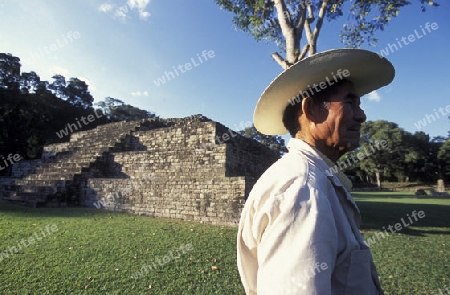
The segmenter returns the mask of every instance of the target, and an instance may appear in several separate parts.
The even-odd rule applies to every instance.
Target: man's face
[[[335,88],[335,93],[331,93],[326,100],[327,109],[322,107],[323,112],[320,120],[316,123],[315,134],[315,138],[323,141],[326,146],[339,150],[340,154],[348,151],[353,150],[359,146],[361,124],[366,120],[366,116],[364,112],[360,107],[360,98],[358,93],[356,93],[352,83],[347,82]]]

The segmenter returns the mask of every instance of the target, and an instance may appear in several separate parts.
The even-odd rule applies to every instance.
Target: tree
[[[20,89],[23,94],[27,94],[34,93],[40,95],[44,94],[44,93],[48,92],[48,82],[46,81],[41,81],[39,76],[33,71],[29,72],[25,72],[21,74],[20,79]]]
[[[431,183],[429,182],[434,182],[438,179],[439,171],[437,157],[437,153],[442,143],[438,142],[434,140],[430,140],[430,136],[421,131],[412,134],[403,130],[403,141],[401,144],[401,149],[404,154],[404,157],[402,165],[402,169],[398,171],[398,179],[402,180],[404,176],[408,180],[424,182]]]
[[[91,106],[93,98],[90,94],[86,83],[76,78],[72,78],[68,81],[61,75],[55,75],[51,84],[41,80],[36,72],[20,73],[20,59],[10,54],[0,53],[0,155],[17,154],[26,159],[40,158],[44,145],[70,140],[69,137],[59,137],[58,132],[67,127],[67,124],[74,123],[80,118],[94,114],[94,110]],[[132,106],[126,105],[121,100],[111,99],[112,120],[104,116],[98,117],[95,121],[80,127],[80,131],[94,128],[100,125],[114,121],[127,120],[132,120],[156,116],[151,113]],[[0,168],[0,175],[8,175],[10,170]]]
[[[65,77],[59,74],[58,74],[51,77],[55,80],[47,87],[52,90],[55,95],[60,98],[66,100],[73,105],[82,107],[86,109],[92,106],[94,98],[93,98],[88,89],[88,85],[83,81],[77,78],[72,77],[66,83]]]
[[[372,0],[368,1],[356,0],[349,2],[342,0],[221,0],[215,0],[222,8],[234,13],[233,23],[237,28],[252,35],[258,41],[262,40],[275,42],[285,55],[284,59],[277,51],[271,55],[284,70],[288,68],[308,55],[314,55],[317,51],[317,42],[325,17],[329,21],[336,20],[344,15],[344,10],[350,9],[346,15],[348,20],[344,25],[340,38],[344,45],[355,48],[367,43],[373,46],[378,41],[374,36],[377,31],[383,31],[391,19],[397,16],[401,8],[412,3],[406,0]],[[420,0],[422,12],[426,10],[426,6],[439,6],[439,4],[430,0]],[[301,42],[304,33],[306,42]]]
[[[416,132],[412,134],[398,127],[395,123],[384,121],[378,121],[372,122],[370,121],[363,124],[360,148],[345,155],[338,161],[344,163],[351,163],[351,159],[355,159],[358,152],[369,149],[371,155],[349,167],[344,167],[346,173],[357,177],[371,184],[374,175],[378,186],[381,186],[381,178],[391,181],[416,181],[428,183],[435,182],[440,176],[440,170],[438,162],[438,151],[443,143],[428,139],[429,135],[422,132]],[[371,147],[381,140],[386,140],[388,144],[387,148],[371,151]]]
[[[88,89],[88,85],[83,81],[77,78],[71,78],[68,82],[65,90],[67,97],[68,102],[75,106],[80,106],[86,109],[86,108],[91,107],[94,99],[90,93]]]
[[[19,92],[20,82],[20,69],[21,65],[20,62],[20,58],[4,53],[0,53],[0,88],[8,90],[15,93]]]
[[[280,136],[275,136],[265,135],[261,133],[252,125],[252,126],[239,131],[239,134],[245,137],[253,139],[266,146],[273,150],[277,151],[280,155],[280,156],[287,152],[288,151],[285,145],[285,143],[284,139]]]
[[[449,181],[450,177],[450,138],[449,138],[442,144],[438,152],[438,158],[440,166],[443,176],[445,176],[446,180]]]
[[[381,176],[384,175],[388,177],[395,175],[398,170],[401,170],[401,164],[404,159],[405,154],[401,147],[404,135],[404,131],[395,123],[382,120],[376,121],[368,121],[363,123],[361,127],[361,138],[360,149],[371,151],[369,156],[360,162],[361,170],[365,172],[369,180],[371,175],[375,175],[377,185],[381,190]],[[379,149],[374,152],[372,147],[375,146],[383,140],[387,142],[387,148]]]
[[[66,81],[64,76],[57,74],[51,78],[55,80],[50,84],[49,85],[49,89],[51,89],[55,95],[61,99],[67,99],[68,95],[66,93]]]
[[[112,98],[113,97],[108,97],[103,101],[101,101],[95,104],[96,106],[100,107],[100,109],[105,116],[110,120],[112,120],[113,113],[115,109],[119,106],[124,105],[124,102],[118,99]]]
[[[95,104],[100,107],[101,111],[106,115],[109,120],[115,122],[128,120],[129,121],[142,119],[149,118],[155,118],[156,116],[155,114],[124,103],[124,102],[118,99],[107,97],[105,100]]]

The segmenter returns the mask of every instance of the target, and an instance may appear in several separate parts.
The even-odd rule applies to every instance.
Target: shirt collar
[[[307,160],[314,163],[320,170],[326,172],[330,168],[319,153],[319,151],[308,144],[304,141],[300,139],[295,138],[291,138],[289,141],[287,148],[288,148],[289,152],[291,152],[299,154],[306,156]]]
[[[333,167],[337,168],[331,160],[318,150],[304,141],[300,139],[294,138],[290,138],[287,149],[291,152],[296,152],[305,155],[309,161],[313,162],[319,169],[325,173],[330,180],[336,185],[345,187],[349,191],[351,190],[352,184],[348,177],[343,173],[341,169],[337,169],[337,173],[331,168]]]

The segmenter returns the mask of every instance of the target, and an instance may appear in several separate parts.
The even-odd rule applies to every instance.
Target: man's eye
[[[355,108],[360,107],[360,104],[355,103],[357,102],[350,101],[346,101],[343,103],[349,104],[352,108],[357,109]]]

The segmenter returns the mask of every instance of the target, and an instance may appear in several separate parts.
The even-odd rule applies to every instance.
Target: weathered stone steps
[[[33,192],[40,199],[44,199],[48,196],[60,191],[65,191],[66,180],[71,183],[76,175],[80,176],[84,173],[86,177],[95,177],[96,173],[90,172],[86,172],[94,162],[100,159],[107,152],[122,141],[122,140],[139,126],[140,122],[120,122],[108,124],[110,126],[99,126],[92,130],[86,131],[71,137],[70,142],[61,144],[52,145],[48,150],[54,149],[56,151],[51,153],[41,162],[37,162],[34,168],[34,172],[20,180],[15,181],[15,185],[10,187],[10,190],[5,190],[3,194],[3,198],[8,198],[20,196],[26,201]],[[62,181],[63,185],[58,185]]]
[[[156,118],[131,122],[123,122],[107,124],[88,131],[73,133],[68,142],[46,146],[41,160],[22,161],[13,166],[13,174],[16,178],[5,182],[3,188],[0,180],[0,197],[7,201],[18,202],[34,206],[45,203],[48,207],[69,200],[88,207],[131,212],[159,217],[177,218],[226,225],[237,225],[242,207],[254,182],[265,169],[278,158],[276,153],[244,137],[236,135],[223,142],[216,141],[216,137],[229,132],[225,126],[201,116],[177,119],[160,119]]]

